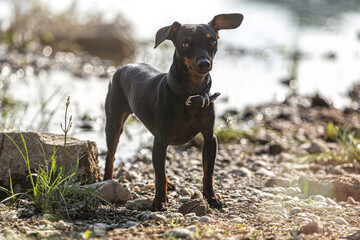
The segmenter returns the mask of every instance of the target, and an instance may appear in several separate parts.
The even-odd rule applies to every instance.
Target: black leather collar
[[[201,108],[210,106],[210,102],[211,103],[217,99],[220,94],[221,93],[217,92],[212,95],[209,93],[211,86],[212,83],[210,75],[207,77],[209,77],[207,86],[204,89],[201,93],[193,95],[189,94],[182,86],[180,82],[177,80],[172,72],[171,68],[167,75],[167,83],[172,92],[179,97],[183,99],[186,106],[190,106],[197,105],[201,106]]]

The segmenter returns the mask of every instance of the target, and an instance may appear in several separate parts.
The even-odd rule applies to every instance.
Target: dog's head
[[[189,72],[198,75],[206,75],[212,68],[212,62],[217,50],[218,31],[222,29],[235,29],[241,25],[243,18],[243,14],[221,14],[216,16],[207,24],[181,24],[175,21],[172,25],[161,28],[157,33],[155,40],[155,48],[166,39],[171,40],[175,46],[177,55],[181,57]]]

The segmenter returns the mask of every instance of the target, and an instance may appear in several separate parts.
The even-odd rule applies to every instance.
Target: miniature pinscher
[[[155,41],[155,48],[166,39],[171,40],[175,47],[172,64],[168,73],[163,73],[148,64],[128,64],[117,70],[110,82],[105,104],[106,118],[106,129],[107,153],[104,180],[113,179],[114,157],[125,120],[133,112],[154,136],[152,159],[155,172],[155,197],[152,203],[152,210],[157,211],[167,210],[167,190],[174,189],[174,185],[169,181],[165,169],[165,159],[168,145],[179,145],[187,142],[200,132],[204,139],[202,156],[203,174],[203,190],[204,196],[211,207],[219,208],[223,205],[214,192],[213,179],[214,167],[217,149],[217,139],[214,133],[214,123],[215,117],[213,103],[220,93],[209,94],[212,80],[209,73],[213,65],[213,60],[217,50],[219,36],[218,31],[222,29],[234,29],[240,26],[244,16],[240,14],[221,14],[216,16],[207,24],[181,24],[176,22],[157,31]]]

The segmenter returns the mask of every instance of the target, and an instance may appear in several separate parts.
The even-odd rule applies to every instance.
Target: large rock
[[[79,158],[79,168],[77,172],[78,179],[88,183],[98,182],[100,179],[100,172],[98,166],[98,153],[96,145],[94,142],[80,140],[70,136],[67,137],[66,146],[66,157],[64,157],[64,135],[47,133],[23,132],[8,132],[7,135],[18,145],[25,157],[26,153],[20,134],[22,134],[25,140],[31,171],[35,172],[39,165],[43,166],[50,158],[56,150],[56,162],[58,166],[64,166],[65,170],[69,172]],[[0,133],[0,186],[9,187],[9,168],[15,192],[25,191],[29,186],[30,182],[28,177],[29,173],[24,160],[20,153],[14,144],[4,133]]]

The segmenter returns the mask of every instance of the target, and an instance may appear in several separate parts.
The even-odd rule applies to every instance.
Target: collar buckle
[[[196,97],[200,97],[200,95],[191,95],[193,96],[189,96],[186,101],[185,104],[187,106],[191,106],[192,102],[191,100]]]

